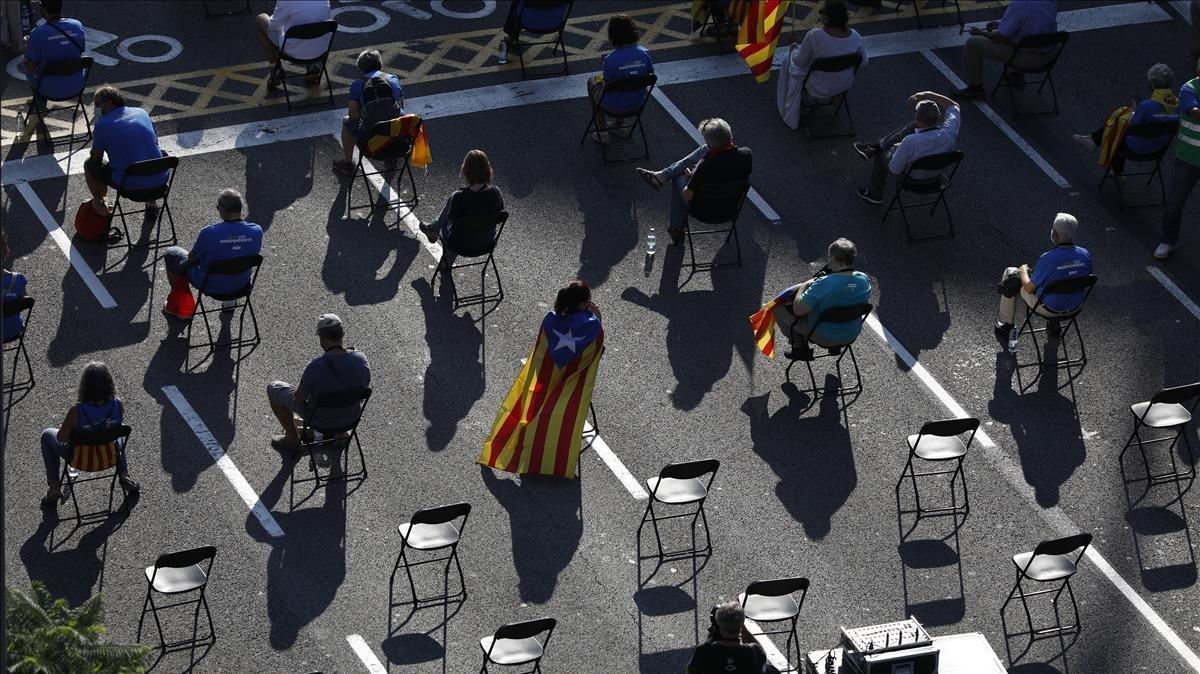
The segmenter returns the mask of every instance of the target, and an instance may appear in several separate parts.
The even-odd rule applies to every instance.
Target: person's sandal
[[[128,495],[131,494],[138,494],[140,491],[140,484],[126,476],[118,476],[119,483],[124,493]]]
[[[647,169],[639,167],[635,169],[635,173],[640,177],[656,191],[663,187],[663,182],[656,173]]]
[[[421,232],[426,235],[431,244],[437,243],[439,236],[437,231],[430,225],[422,222],[418,224],[418,227]]]

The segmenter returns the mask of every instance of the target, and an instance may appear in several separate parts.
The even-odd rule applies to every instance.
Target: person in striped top
[[[1200,86],[1200,60],[1197,60],[1196,77],[1183,84],[1179,92],[1179,107],[1180,125],[1175,145],[1175,159],[1172,179],[1162,223],[1161,241],[1154,252],[1154,258],[1166,260],[1177,245],[1180,237],[1183,212],[1190,194],[1200,180]]]

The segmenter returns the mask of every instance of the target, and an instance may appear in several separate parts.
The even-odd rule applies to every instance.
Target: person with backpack
[[[404,98],[402,85],[396,75],[383,72],[381,55],[378,50],[370,49],[362,51],[357,58],[357,65],[363,77],[351,83],[347,103],[347,116],[343,118],[341,134],[343,156],[333,161],[333,169],[337,172],[351,177],[354,172],[353,154],[355,146],[365,144],[375,124],[393,119],[404,114]]]

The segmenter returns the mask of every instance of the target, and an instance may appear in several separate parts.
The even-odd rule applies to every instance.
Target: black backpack
[[[364,84],[363,93],[363,107],[361,114],[363,122],[368,130],[378,123],[400,117],[401,111],[400,103],[393,97],[393,91],[388,78],[385,74],[381,73],[372,77]]]

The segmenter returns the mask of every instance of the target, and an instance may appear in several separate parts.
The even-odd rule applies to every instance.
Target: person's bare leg
[[[348,163],[353,163],[353,152],[356,145],[356,137],[347,128],[344,123],[341,127],[341,139],[343,154],[343,159]]]
[[[269,64],[274,65],[278,59],[278,52],[276,47],[271,41],[268,34],[270,16],[263,13],[255,16],[255,21],[258,28],[258,35]]]
[[[291,410],[271,402],[272,411],[278,420],[283,430],[287,443],[294,445],[299,445],[299,434],[295,423],[295,419]]]

